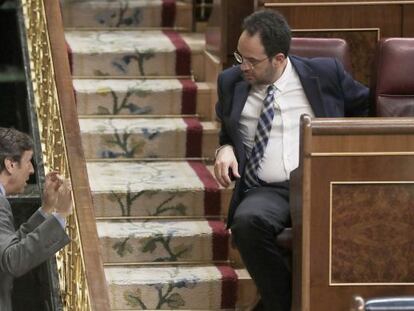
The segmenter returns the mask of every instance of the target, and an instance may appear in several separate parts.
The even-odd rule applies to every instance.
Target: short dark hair
[[[24,152],[27,151],[33,150],[33,142],[30,136],[24,133],[12,128],[6,128],[0,127],[0,174],[5,168],[5,159],[8,158],[20,163],[21,158]]]
[[[269,58],[279,53],[283,53],[286,57],[289,53],[291,38],[291,30],[285,18],[277,11],[268,9],[266,10],[260,10],[255,12],[244,19],[243,26],[243,30],[252,36],[258,32],[266,53]]]

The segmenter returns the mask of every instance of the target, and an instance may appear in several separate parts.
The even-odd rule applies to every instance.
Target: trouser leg
[[[290,213],[288,199],[288,190],[271,187],[261,187],[248,191],[236,210],[231,228],[234,241],[239,250],[246,267],[257,286],[262,298],[266,311],[289,311],[291,303],[291,274],[283,256],[284,251],[278,248],[275,243],[275,237],[279,233],[286,227],[290,225]]]

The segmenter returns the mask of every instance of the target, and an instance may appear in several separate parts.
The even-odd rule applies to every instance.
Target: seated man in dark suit
[[[35,172],[31,161],[33,153],[33,143],[29,136],[14,129],[0,128],[0,311],[12,311],[11,294],[14,278],[22,275],[46,260],[70,241],[64,229],[66,217],[71,214],[72,208],[71,190],[69,182],[63,179],[55,172],[49,173],[46,178],[42,202],[42,207],[37,210],[26,223],[25,223],[16,231],[14,227],[14,221],[10,205],[5,194],[16,194],[22,192],[30,175]]]
[[[256,310],[262,309],[270,311],[289,311],[291,303],[291,274],[279,248],[275,244],[275,237],[286,227],[290,225],[289,194],[289,174],[298,166],[299,152],[299,122],[302,114],[318,117],[364,116],[368,114],[369,89],[352,79],[337,59],[325,58],[309,59],[288,55],[291,38],[290,28],[284,18],[275,11],[257,11],[245,19],[242,32],[234,56],[239,65],[226,70],[218,76],[218,102],[216,106],[216,113],[222,124],[220,135],[220,147],[216,150],[215,175],[219,183],[228,188],[233,177],[237,178],[228,216],[228,226],[231,230],[233,239],[251,276],[257,285],[262,301]]]

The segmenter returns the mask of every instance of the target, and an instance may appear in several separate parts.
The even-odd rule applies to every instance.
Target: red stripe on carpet
[[[197,118],[184,118],[184,120],[187,125],[187,129],[186,152],[186,157],[201,157],[202,151],[202,137],[203,129],[201,124]]]
[[[183,39],[177,32],[168,30],[164,30],[163,33],[167,36],[174,45],[176,49],[176,75],[190,75],[191,71],[190,72],[191,66],[191,51],[188,45]]]
[[[213,260],[224,260],[228,259],[229,231],[225,227],[224,221],[213,220],[215,221],[207,221],[212,230],[213,234],[212,246],[213,250]]]
[[[163,0],[162,3],[162,27],[173,27],[175,23],[176,11],[176,1],[174,0]]]
[[[182,86],[182,106],[181,113],[184,114],[195,114],[196,112],[197,92],[197,85],[194,81],[190,80],[187,80],[181,79],[179,80]]]
[[[220,191],[218,185],[216,181],[205,165],[201,162],[192,161],[188,161],[189,164],[196,173],[200,180],[203,182],[205,190],[204,199],[204,210],[206,216],[211,215],[219,215],[220,213],[221,200]]]
[[[222,291],[221,308],[225,309],[230,308],[234,308],[236,304],[237,294],[237,279],[238,281],[237,275],[234,270],[229,266],[222,265],[217,267],[220,272],[221,272],[222,276]]]

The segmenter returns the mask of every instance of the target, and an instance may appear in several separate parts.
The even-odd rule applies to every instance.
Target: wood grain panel
[[[277,10],[284,15],[292,28],[305,29],[339,29],[362,28],[379,28],[383,37],[401,36],[402,9],[400,4],[369,6],[356,5],[352,6],[296,6],[293,4],[290,6],[283,6],[280,4],[275,4],[271,8]]]
[[[265,1],[264,6],[268,8],[275,9],[284,14],[293,28],[380,28],[382,37],[403,36],[414,36],[413,22],[410,13],[413,12],[414,1],[341,1],[289,1]]]
[[[367,284],[378,283],[414,283],[414,263],[412,259],[414,255],[414,210],[412,206],[414,199],[414,184],[387,183],[381,184],[363,184],[356,183],[342,184],[333,183],[331,189],[331,257],[330,284],[363,283]]]
[[[390,152],[408,152],[414,150],[414,141],[412,135],[393,134],[385,135],[366,134],[364,135],[330,135],[325,137],[317,136],[313,137],[313,142],[312,153],[346,152],[348,153],[369,152],[383,153]]]
[[[402,32],[402,36],[405,37],[414,37],[414,5],[404,5],[403,8]]]
[[[412,17],[414,13],[414,1],[351,1],[341,0],[333,1],[325,0],[317,1],[307,0],[298,2],[293,0],[277,1],[259,1],[255,7],[254,0],[244,1],[242,6],[238,0],[215,0],[206,33],[207,50],[219,56],[226,68],[233,63],[231,55],[236,48],[239,35],[241,31],[241,24],[244,18],[255,10],[265,6],[280,11],[286,18],[293,29],[331,29],[378,28],[382,37],[414,36],[414,21]],[[356,44],[354,61],[358,63],[356,68],[360,68],[366,71],[357,74],[357,79],[366,83],[369,70],[366,65],[374,52],[371,46],[369,50],[362,51],[362,47],[366,48],[366,44],[361,46]],[[352,40],[363,42],[362,38]],[[358,58],[364,59],[358,62]]]
[[[294,29],[341,29],[374,28],[379,29],[380,37],[407,37],[414,36],[414,1],[325,1],[292,1],[265,1],[262,5],[269,8],[277,10],[285,16],[290,25]],[[375,46],[366,34],[358,33],[359,34],[347,35],[339,34],[338,37],[346,39],[350,43],[351,59],[353,65],[355,78],[366,85],[371,85],[370,77],[373,69],[373,63],[375,52]]]
[[[214,0],[212,11],[206,31],[206,43],[207,51],[220,57],[220,59],[226,68],[229,66],[228,61],[236,48],[238,38],[241,32],[241,27],[243,19],[254,11],[254,0],[244,0],[242,6],[239,0]]]
[[[414,173],[414,157],[407,159],[391,157],[370,158],[366,157],[352,158],[339,158],[312,158],[311,179],[312,189],[309,210],[309,221],[311,225],[308,233],[310,237],[308,257],[302,260],[310,260],[308,287],[309,285],[309,308],[302,308],[302,310],[317,311],[329,311],[333,305],[336,310],[348,310],[352,297],[357,294],[369,297],[375,295],[382,295],[407,294],[414,289],[414,285],[399,285],[391,284],[380,286],[353,284],[338,286],[331,286],[330,281],[330,215],[329,211],[330,203],[330,182],[341,181],[349,182],[362,181],[391,181],[410,180]],[[346,263],[354,267],[361,260],[354,249],[347,249],[348,259],[351,259]],[[363,218],[359,213],[353,213],[353,223],[368,223],[372,220]],[[357,203],[365,197],[350,198],[348,193],[348,198],[339,201],[346,202],[351,200]],[[395,197],[391,197],[388,201],[399,202]],[[371,256],[371,260],[376,260],[376,256]],[[371,210],[375,210],[375,206],[370,206]],[[380,210],[376,216],[381,217]],[[379,201],[371,201],[373,205]],[[340,271],[345,268],[341,266]],[[333,209],[337,208],[333,204]],[[391,239],[396,238],[392,235]]]
[[[366,28],[359,29],[316,29],[312,30],[308,29],[293,29],[291,34],[295,37],[313,37],[336,38],[341,38],[347,41],[350,50],[351,60],[351,64],[353,71],[353,77],[358,81],[368,86],[370,85],[370,81],[376,46],[380,36],[380,32],[379,28]]]
[[[414,146],[406,143],[414,139],[413,119],[369,119],[327,120],[320,119],[312,120],[306,116],[301,119],[300,167],[294,173],[291,183],[293,238],[294,256],[301,256],[293,259],[293,311],[331,311],[334,305],[334,310],[349,310],[353,295],[360,295],[364,297],[399,295],[410,295],[414,290],[414,284],[399,282],[411,282],[414,277],[409,259],[413,257],[414,248],[406,244],[413,240],[410,233],[396,242],[398,235],[405,235],[412,226],[412,205],[414,193],[413,185],[402,185],[405,189],[397,185],[392,189],[362,188],[358,191],[346,189],[340,193],[336,192],[332,207],[336,221],[332,221],[332,230],[336,235],[332,263],[336,266],[334,271],[336,280],[352,281],[352,284],[331,284],[331,244],[330,189],[333,182],[359,183],[363,182],[390,183],[413,181],[414,171]],[[333,156],[327,157],[311,156],[315,147],[332,151],[343,143],[336,144],[336,140],[350,132],[347,148],[351,150],[362,148],[365,137],[355,143],[354,139],[361,135],[377,136],[383,138],[373,139],[366,149],[372,148],[397,151],[406,148],[412,154],[403,156]],[[382,244],[385,248],[404,240],[405,253],[396,259],[389,254],[388,261],[376,260],[380,245],[379,239],[391,239]],[[370,253],[363,258],[361,243],[354,245],[357,239],[368,240],[372,248],[367,249]],[[393,281],[383,285],[361,284],[361,277],[364,281]],[[386,274],[390,269],[389,261],[399,266],[394,275]],[[390,232],[389,225],[395,230],[387,235],[381,231],[382,226]],[[367,258],[374,261],[372,272],[368,267]],[[359,213],[363,207],[369,212]],[[403,227],[394,225],[403,222]],[[378,222],[372,227],[373,219]],[[351,271],[349,275],[342,272]],[[399,139],[400,135],[407,138]],[[399,213],[393,213],[402,208]],[[385,207],[392,204],[390,209]],[[384,219],[389,220],[385,225]],[[399,277],[404,274],[404,278]]]

